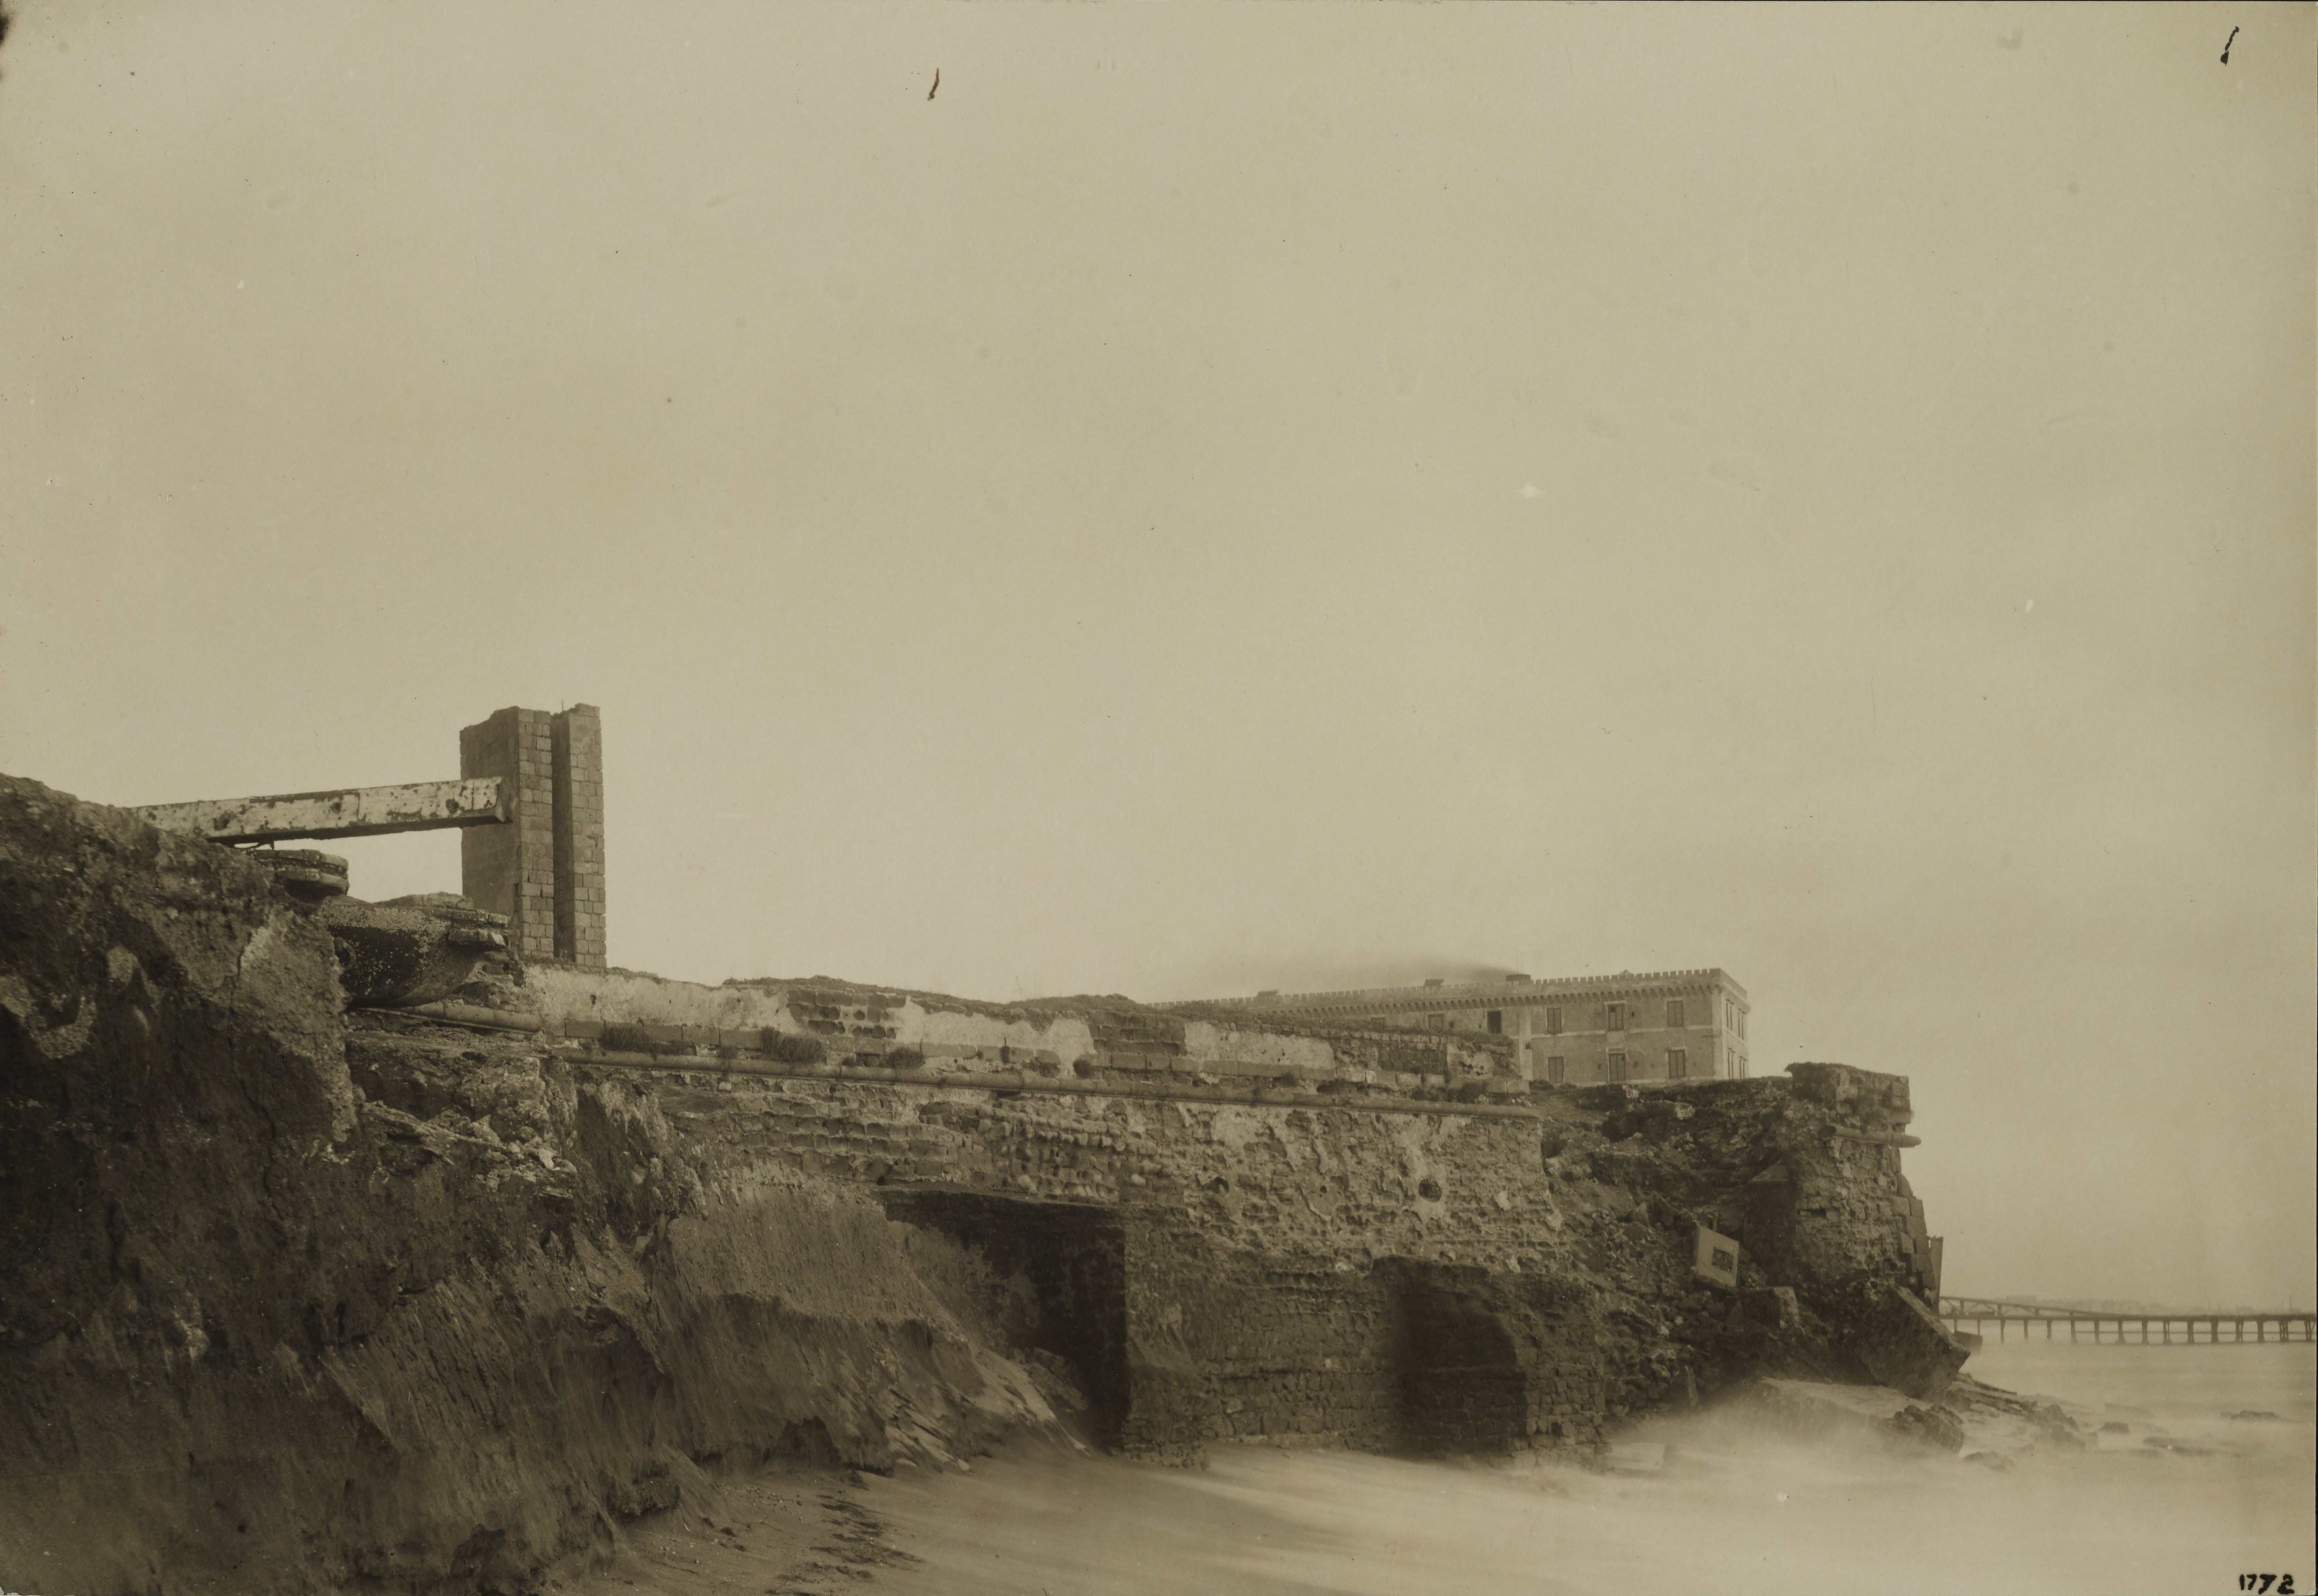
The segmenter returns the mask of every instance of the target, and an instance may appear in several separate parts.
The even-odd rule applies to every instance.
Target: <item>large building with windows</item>
[[[1518,974],[1490,982],[1428,981],[1421,986],[1292,993],[1271,991],[1230,1002],[1272,1016],[1327,1023],[1379,1022],[1437,1029],[1484,1031],[1515,1037],[1521,1067],[1530,1079],[1558,1084],[1742,1078],[1748,1075],[1746,990],[1720,968],[1606,976],[1540,980]]]

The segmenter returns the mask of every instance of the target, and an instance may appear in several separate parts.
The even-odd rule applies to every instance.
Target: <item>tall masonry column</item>
[[[593,705],[578,705],[560,713],[509,706],[460,731],[460,766],[462,777],[499,777],[511,823],[465,829],[462,833],[463,892],[482,909],[509,916],[509,949],[527,962],[563,962],[599,970],[605,965],[603,821],[599,711]]]
[[[556,957],[588,970],[606,967],[604,842],[600,714],[596,705],[576,704],[554,716],[552,722],[555,940]]]

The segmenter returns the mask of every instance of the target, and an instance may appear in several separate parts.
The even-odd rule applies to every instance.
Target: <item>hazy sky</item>
[[[1545,976],[1721,964],[1750,988],[1756,1072],[1813,1057],[1910,1074],[1926,1145],[1909,1158],[1960,1289],[2312,1302],[2314,1177],[2314,11],[2302,5],[1876,8],[15,4],[0,72],[0,767],[103,802],[144,802],[453,776],[458,727],[505,704],[603,706],[613,962],[696,979],[819,973],[992,997],[1114,990],[1152,1000],[1508,966]],[[364,897],[456,885],[455,838],[346,843]]]

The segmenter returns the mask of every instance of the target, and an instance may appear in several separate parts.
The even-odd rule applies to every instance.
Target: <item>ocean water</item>
[[[1733,1410],[1653,1417],[1622,1433],[1601,1472],[1557,1464],[1442,1463],[1252,1448],[1217,1448],[1207,1470],[1179,1470],[1024,1448],[979,1461],[966,1475],[903,1473],[856,1493],[917,1565],[880,1571],[879,1586],[899,1595],[1205,1592],[1459,1595],[1658,1591],[1747,1593],[2100,1592],[2111,1596],[2236,1591],[2242,1573],[2293,1574],[2296,1590],[2317,1589],[2312,1479],[2318,1467],[2318,1349],[2307,1345],[2146,1348],[2015,1342],[1985,1349],[1970,1371],[1989,1383],[2058,1399],[2096,1435],[2089,1450],[2031,1452],[2004,1469],[1965,1459],[1776,1436]]]

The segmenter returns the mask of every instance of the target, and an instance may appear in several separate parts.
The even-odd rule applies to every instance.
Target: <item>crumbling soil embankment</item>
[[[975,1448],[1004,1427],[1051,1416],[1029,1377],[975,1336],[976,1260],[855,1200],[774,1183],[742,1190],[705,1182],[649,1105],[612,1088],[580,1087],[536,1053],[460,1036],[348,1036],[330,937],[248,859],[19,779],[0,777],[0,1585],[78,1592],[518,1587],[559,1554],[610,1544],[623,1520],[676,1502],[705,1461],[794,1450],[874,1466]]]

